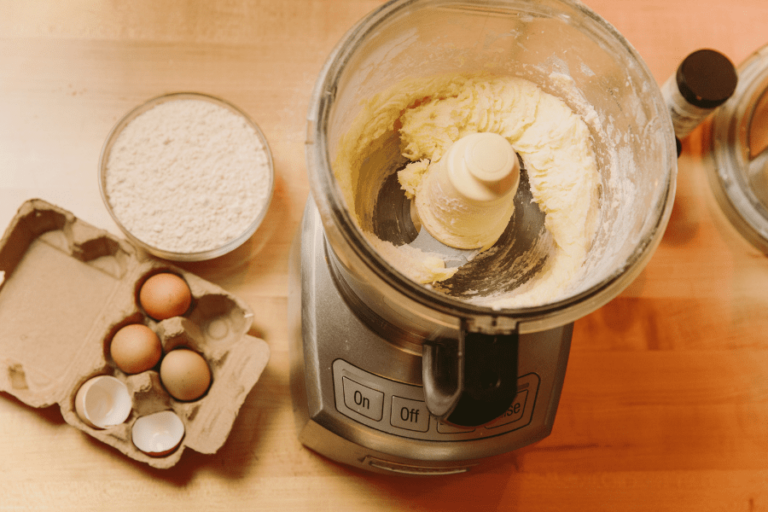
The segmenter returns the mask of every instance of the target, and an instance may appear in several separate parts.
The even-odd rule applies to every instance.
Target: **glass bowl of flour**
[[[102,151],[99,166],[99,184],[103,201],[116,224],[132,242],[155,256],[174,261],[202,261],[226,254],[243,244],[258,228],[267,212],[274,188],[273,160],[267,141],[257,124],[236,107],[221,99],[198,93],[173,93],[154,98],[134,109],[118,122],[109,135]]]

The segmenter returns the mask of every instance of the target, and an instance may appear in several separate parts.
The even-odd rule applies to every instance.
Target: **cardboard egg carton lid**
[[[161,469],[175,465],[186,448],[210,455],[223,445],[245,399],[258,380],[270,357],[269,346],[261,339],[248,335],[254,315],[246,303],[214,284],[138,250],[133,244],[76,218],[72,213],[37,198],[23,203],[0,241],[0,389],[37,408],[59,404],[64,421],[132,458]],[[122,326],[133,323],[144,323],[159,335],[165,353],[182,345],[202,353],[212,372],[212,382],[204,397],[187,403],[176,400],[164,390],[157,368],[130,376],[120,371],[109,356],[109,341]],[[91,428],[78,417],[74,403],[80,385],[98,375],[112,375],[126,384],[132,399],[132,413],[124,423],[104,429]],[[182,316],[157,322],[142,311],[137,296],[143,282],[158,272],[173,272],[186,280],[193,297],[191,308]],[[165,410],[173,410],[183,421],[186,433],[178,449],[159,458],[140,451],[131,440],[131,427],[138,417]]]

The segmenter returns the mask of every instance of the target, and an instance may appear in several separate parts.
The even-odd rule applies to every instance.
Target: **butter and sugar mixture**
[[[448,280],[459,269],[446,267],[439,254],[427,253],[409,246],[396,246],[377,237],[373,231],[373,213],[377,196],[376,191],[387,177],[385,170],[378,176],[361,175],[362,164],[384,137],[393,132],[399,137],[401,154],[412,162],[400,171],[398,178],[404,193],[418,201],[420,194],[425,194],[425,185],[453,144],[467,135],[488,132],[498,134],[508,141],[525,162],[533,198],[546,216],[545,225],[555,243],[542,268],[523,291],[479,295],[467,300],[476,304],[499,308],[534,306],[557,300],[578,275],[590,248],[597,226],[600,179],[588,127],[582,118],[560,99],[543,91],[534,83],[518,77],[483,75],[445,75],[427,78],[407,80],[367,101],[362,111],[340,142],[333,170],[350,211],[369,242],[394,268],[418,283],[427,284]],[[445,225],[457,222],[461,211],[447,204],[438,209]],[[500,232],[484,237],[477,232],[467,246],[479,243],[484,251],[493,245]],[[478,222],[478,232],[483,229],[482,222]]]

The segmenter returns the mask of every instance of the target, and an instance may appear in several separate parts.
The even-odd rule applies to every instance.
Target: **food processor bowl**
[[[636,51],[611,25],[579,2],[568,0],[396,0],[383,5],[350,30],[331,54],[316,83],[309,111],[306,150],[312,197],[319,211],[329,248],[328,259],[337,284],[362,318],[379,334],[417,352],[422,341],[460,330],[488,333],[537,332],[565,325],[597,309],[619,294],[642,270],[661,239],[671,212],[677,171],[675,138],[669,116],[657,83]],[[537,84],[542,90],[560,98],[588,124],[601,178],[599,227],[580,276],[564,297],[551,303],[517,309],[498,309],[476,305],[410,280],[383,259],[367,241],[351,212],[356,206],[347,204],[333,170],[340,140],[362,110],[364,101],[406,79],[449,73],[479,73],[520,76]],[[490,293],[500,285],[496,274],[477,278],[476,288],[480,294]],[[405,160],[394,151],[386,164],[401,165]]]
[[[753,53],[738,69],[739,83],[733,96],[715,113],[711,126],[709,178],[712,190],[725,215],[742,236],[760,250],[768,255],[768,44]]]

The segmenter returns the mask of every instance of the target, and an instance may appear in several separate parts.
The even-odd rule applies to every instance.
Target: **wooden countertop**
[[[576,323],[572,352],[553,434],[541,442],[506,455],[469,474],[440,478],[416,479],[365,474],[325,460],[300,446],[294,431],[288,382],[287,255],[308,194],[304,157],[305,119],[313,83],[332,47],[355,22],[382,2],[377,0],[195,1],[136,0],[129,2],[0,0],[0,226],[3,230],[23,200],[37,196],[64,207],[90,223],[115,230],[102,205],[96,181],[97,161],[107,132],[126,111],[149,98],[169,91],[194,90],[220,96],[243,108],[260,124],[272,147],[277,178],[274,200],[262,228],[240,250],[214,261],[183,266],[246,300],[256,312],[255,330],[270,346],[273,354],[265,373],[247,400],[227,442],[215,456],[187,451],[174,469],[159,471],[131,460],[63,422],[57,407],[36,410],[5,394],[0,397],[0,510],[366,510],[635,510],[768,511],[768,258],[744,241],[721,214],[706,180],[702,128],[687,138],[679,165],[678,191],[669,228],[648,267],[628,289],[608,305]],[[587,0],[587,4],[617,27],[642,55],[660,84],[689,52],[702,47],[716,48],[738,63],[767,42],[768,3],[763,0]]]

